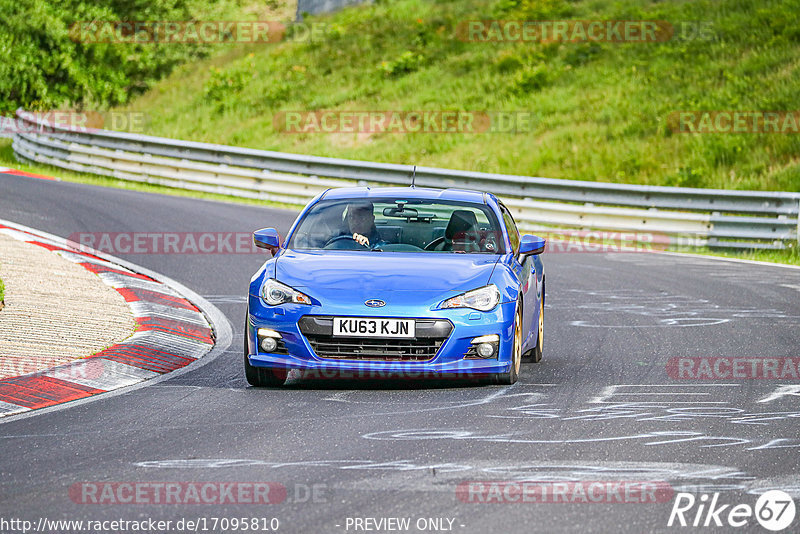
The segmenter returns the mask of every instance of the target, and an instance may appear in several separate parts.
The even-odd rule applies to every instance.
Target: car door
[[[500,203],[499,205],[502,213],[504,226],[506,227],[513,252],[512,267],[520,283],[520,290],[523,296],[523,315],[522,319],[523,335],[523,353],[529,349],[528,344],[535,342],[533,325],[535,320],[538,320],[538,280],[533,256],[525,256],[520,262],[519,249],[521,237],[513,217],[507,207]]]

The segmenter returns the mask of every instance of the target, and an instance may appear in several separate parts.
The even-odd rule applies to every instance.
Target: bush
[[[230,97],[234,97],[247,85],[248,79],[252,78],[255,74],[251,69],[241,67],[232,69],[223,70],[215,67],[211,67],[211,76],[204,85],[203,92],[206,99],[220,104]]]
[[[0,0],[3,23],[0,30],[0,114],[8,114],[19,108],[53,109],[62,106],[83,106],[106,107],[126,102],[130,97],[144,91],[180,63],[205,55],[213,45],[201,44],[147,43],[114,43],[90,42],[91,33],[81,31],[80,22],[196,20],[213,17],[231,8],[230,1],[214,3],[209,0],[181,1],[124,2],[115,0],[63,0],[56,2],[41,0]]]
[[[512,92],[518,95],[522,95],[538,91],[547,85],[549,78],[547,66],[544,64],[539,64],[534,66],[526,68],[518,72],[514,78],[512,88]]]
[[[384,75],[393,77],[409,73],[418,70],[424,61],[424,55],[407,50],[402,53],[398,58],[393,61],[385,61],[381,62],[378,68]]]

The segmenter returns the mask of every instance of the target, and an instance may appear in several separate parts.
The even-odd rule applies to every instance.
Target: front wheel
[[[247,381],[250,385],[257,387],[279,387],[284,385],[288,374],[287,370],[283,369],[278,369],[254,367],[249,362],[246,353],[244,359],[245,373]]]
[[[244,346],[244,365],[246,380],[250,385],[258,387],[279,387],[284,385],[289,371],[285,369],[259,368],[251,365],[248,358],[248,341],[247,318],[245,321]]]
[[[518,301],[516,310],[514,323],[513,344],[510,368],[508,372],[494,375],[494,382],[503,385],[510,385],[516,383],[518,379],[521,364],[522,334],[522,311],[520,303]]]

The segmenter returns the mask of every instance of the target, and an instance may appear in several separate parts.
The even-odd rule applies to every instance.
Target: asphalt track
[[[417,518],[450,518],[453,532],[660,532],[696,530],[666,526],[673,503],[469,503],[458,499],[458,484],[470,481],[667,481],[675,491],[718,492],[720,504],[755,504],[758,492],[777,487],[800,499],[799,379],[678,380],[671,377],[666,366],[672,357],[800,357],[800,270],[655,254],[577,253],[545,255],[547,290],[545,354],[542,364],[523,363],[520,382],[511,387],[432,383],[416,384],[296,381],[284,389],[251,389],[243,379],[241,342],[245,287],[264,258],[256,254],[118,254],[123,258],[170,277],[208,299],[225,313],[234,330],[234,343],[215,360],[188,373],[115,396],[0,424],[0,518],[93,520],[116,519],[279,518],[281,532],[356,532],[349,518],[409,517],[415,533]],[[296,215],[292,212],[0,175],[0,217],[65,237],[77,232],[246,232],[272,225],[284,234]],[[275,482],[287,487],[287,499],[279,504],[84,504],[69,494],[70,487],[85,482],[174,482]],[[753,521],[740,531],[766,532]],[[315,485],[316,499],[306,496]]]

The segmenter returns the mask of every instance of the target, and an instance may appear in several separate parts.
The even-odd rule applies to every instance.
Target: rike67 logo
[[[764,528],[771,531],[780,531],[786,529],[792,524],[796,514],[796,506],[791,496],[786,492],[779,490],[770,490],[760,495],[753,508],[748,504],[740,504],[733,506],[729,504],[718,505],[719,493],[714,493],[712,497],[707,494],[702,494],[698,497],[691,493],[677,493],[668,522],[668,526],[690,526],[743,527],[751,524],[753,517]]]

